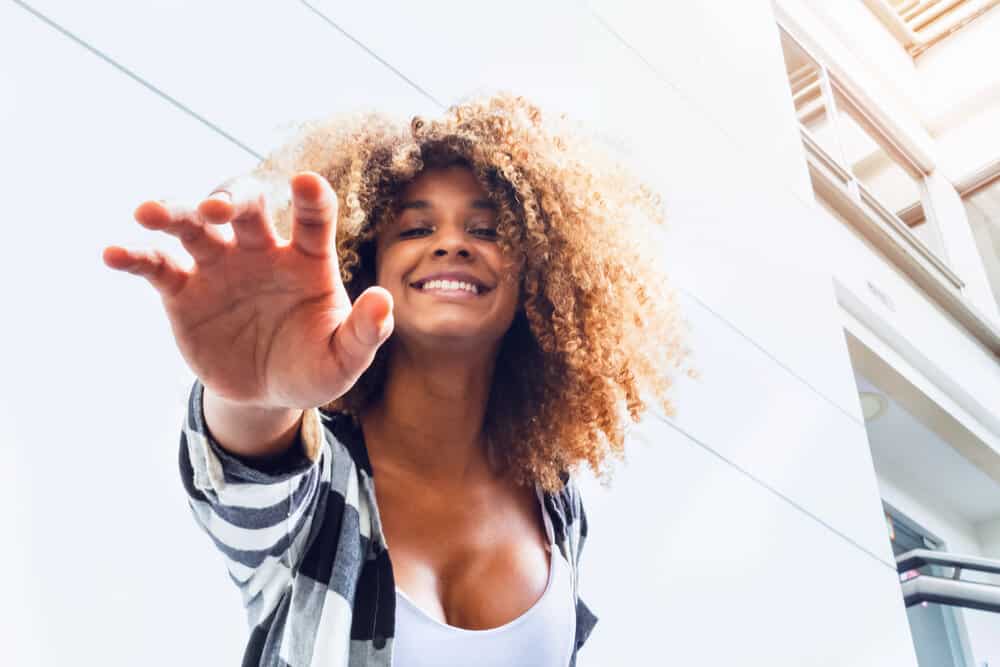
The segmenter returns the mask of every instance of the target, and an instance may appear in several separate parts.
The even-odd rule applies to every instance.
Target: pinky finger
[[[110,268],[135,274],[146,278],[158,292],[165,296],[174,296],[182,289],[187,280],[189,274],[181,267],[167,254],[157,249],[147,252],[134,252],[115,246],[109,246],[104,251],[102,257],[105,264]]]

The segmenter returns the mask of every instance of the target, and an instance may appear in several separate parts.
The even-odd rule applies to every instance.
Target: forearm
[[[225,450],[238,456],[253,458],[270,458],[285,452],[295,441],[302,422],[303,410],[294,408],[264,408],[231,402],[216,395],[206,387],[204,391],[203,406],[207,426],[212,435]]]

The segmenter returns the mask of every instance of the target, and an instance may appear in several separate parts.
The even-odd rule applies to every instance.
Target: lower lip
[[[432,295],[450,299],[475,299],[485,293],[475,293],[462,289],[439,289],[425,290],[421,288],[414,288],[424,294]]]

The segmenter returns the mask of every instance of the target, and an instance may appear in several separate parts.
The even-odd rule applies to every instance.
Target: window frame
[[[924,270],[933,273],[951,289],[960,294],[966,283],[948,267],[946,258],[939,256],[913,233],[906,221],[886,208],[863,182],[858,179],[851,170],[841,138],[843,133],[840,103],[836,98],[837,94],[851,106],[855,120],[876,144],[886,151],[890,158],[916,181],[924,214],[917,219],[923,219],[936,230],[936,222],[933,217],[933,208],[924,180],[930,171],[913,156],[866,110],[863,102],[852,92],[851,87],[818,58],[779,21],[778,25],[780,33],[802,51],[818,70],[822,102],[834,139],[836,155],[823,148],[815,135],[800,122],[798,126],[806,149],[811,175],[823,177],[836,183],[856,205],[866,212],[869,220],[865,227],[875,225],[879,228],[859,230],[868,235],[874,232],[891,238],[921,265]]]

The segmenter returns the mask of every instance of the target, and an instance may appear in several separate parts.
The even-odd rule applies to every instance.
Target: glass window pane
[[[968,220],[981,258],[988,277],[993,295],[1000,308],[1000,178],[963,198]]]
[[[945,249],[938,230],[925,217],[920,184],[921,175],[892,149],[891,145],[875,127],[873,122],[834,84],[834,98],[837,111],[837,130],[847,168],[852,174],[874,197],[884,207],[907,225],[912,233],[939,259],[946,261]]]
[[[840,91],[835,89],[834,98],[840,115],[838,119],[844,153],[848,168],[884,206],[901,218],[904,211],[911,207],[920,205],[920,189],[917,179],[895,160],[868,128],[870,124],[864,116]]]
[[[826,153],[839,162],[840,154],[822,93],[821,82],[821,68],[792,38],[782,31],[781,42],[787,72],[796,112],[799,122]]]

